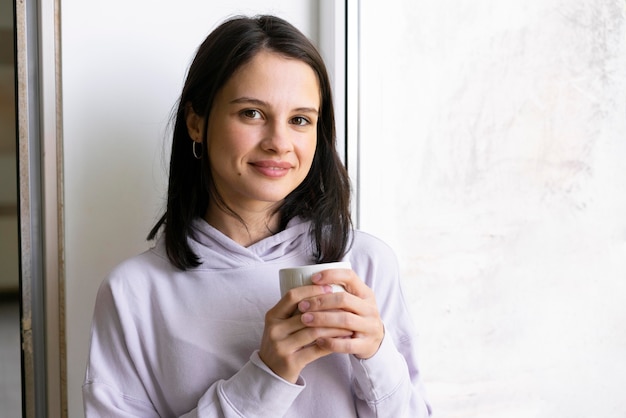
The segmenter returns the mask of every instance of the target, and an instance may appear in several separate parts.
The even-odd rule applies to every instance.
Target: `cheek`
[[[253,142],[251,133],[244,129],[234,126],[223,126],[221,129],[210,132],[208,139],[208,144],[209,152],[213,159],[218,160],[227,160],[238,159],[244,155],[250,148]]]
[[[317,141],[315,137],[312,140],[308,141],[301,151],[301,159],[302,163],[306,165],[309,169],[311,166],[315,155],[316,149],[316,145]]]

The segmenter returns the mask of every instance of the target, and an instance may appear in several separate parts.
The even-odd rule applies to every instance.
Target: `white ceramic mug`
[[[313,284],[310,277],[319,272],[330,269],[351,269],[351,265],[350,262],[332,262],[330,263],[316,264],[290,268],[286,268],[279,270],[279,276],[281,296],[284,296],[287,291],[295,287]],[[342,285],[331,285],[333,292],[345,291]]]

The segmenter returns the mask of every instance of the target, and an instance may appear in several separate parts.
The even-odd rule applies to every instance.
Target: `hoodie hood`
[[[226,269],[247,266],[269,262],[279,259],[302,258],[303,254],[312,254],[312,244],[309,232],[311,223],[296,217],[291,220],[283,231],[266,238],[248,247],[244,247],[227,236],[217,229],[210,225],[203,218],[196,218],[192,224],[193,231],[189,239],[191,248],[200,259],[201,264],[197,269]]]

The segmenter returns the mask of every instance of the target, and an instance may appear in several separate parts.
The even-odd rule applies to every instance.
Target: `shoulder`
[[[153,278],[165,275],[170,275],[174,273],[174,268],[168,260],[162,255],[158,248],[152,248],[142,253],[129,258],[120,263],[112,269],[103,282],[101,287],[108,287],[114,290],[128,290],[132,288],[142,287],[148,284]]]
[[[157,254],[153,248],[142,253],[129,258],[120,263],[111,271],[111,275],[114,276],[130,274],[142,272],[160,267],[164,260]]]
[[[386,286],[392,286],[399,280],[399,266],[397,257],[393,249],[385,242],[379,238],[363,231],[355,230],[353,236],[353,240],[352,245],[345,258],[351,263],[353,270],[371,287]]]
[[[349,253],[351,257],[366,258],[374,261],[397,264],[397,258],[395,253],[391,246],[381,239],[364,231],[358,230],[353,231],[353,241]]]
[[[95,307],[95,317],[108,317],[112,315],[116,315],[127,320],[139,317],[146,314],[145,310],[151,306],[149,302],[162,282],[171,279],[176,273],[172,265],[157,254],[151,249],[118,263],[102,281],[97,291]]]

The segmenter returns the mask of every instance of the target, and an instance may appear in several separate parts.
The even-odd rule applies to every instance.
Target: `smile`
[[[249,164],[258,172],[263,175],[267,177],[274,178],[282,177],[286,175],[292,167],[290,163],[282,161],[265,160],[261,161],[256,161]]]

